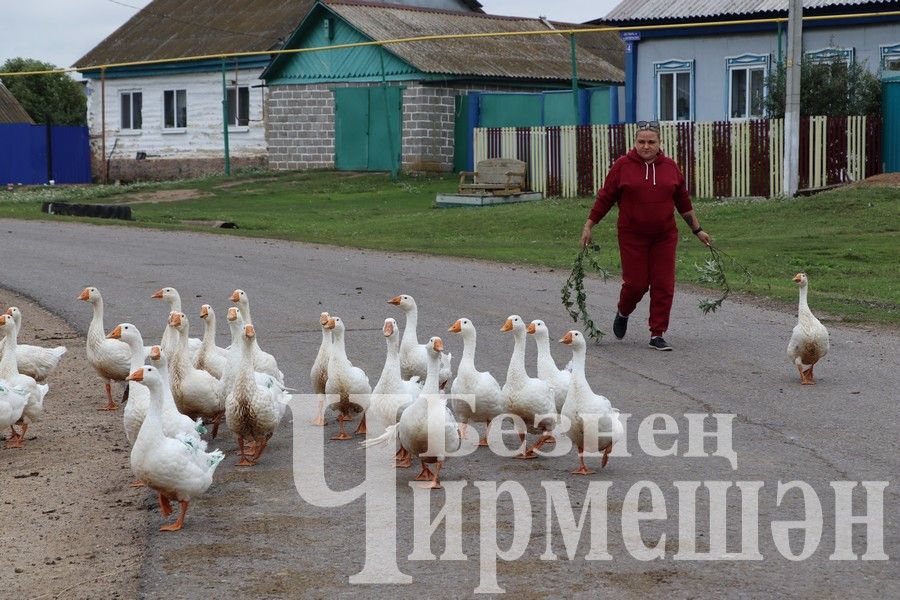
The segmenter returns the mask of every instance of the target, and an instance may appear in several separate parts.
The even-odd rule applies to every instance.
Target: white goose
[[[237,437],[241,458],[237,466],[252,466],[256,464],[278,425],[290,396],[283,399],[281,389],[276,385],[265,387],[256,383],[253,361],[253,339],[255,332],[252,325],[245,325],[241,343],[241,358],[234,385],[225,402],[226,424]],[[244,448],[247,441],[252,444],[252,448]]]
[[[20,433],[10,422],[11,436],[7,442],[6,448],[20,448],[25,446],[25,437],[29,424],[40,420],[43,415],[43,399],[50,387],[45,384],[38,384],[32,377],[18,373],[16,356],[18,331],[14,320],[10,315],[2,314],[0,318],[0,333],[5,334],[6,338],[5,343],[7,350],[0,362],[0,381],[5,381],[8,388],[16,388],[10,391],[12,399],[20,390],[26,394],[26,403],[15,422],[23,427]],[[9,417],[13,416],[16,412],[17,402],[13,399]]]
[[[28,394],[24,389],[12,386],[4,379],[0,379],[0,430],[4,430],[8,427],[13,431],[8,439],[5,446],[7,449],[14,448],[20,448],[24,446],[24,440],[15,429],[14,426],[22,417],[25,406],[27,402]]]
[[[416,302],[412,296],[404,294],[393,297],[388,303],[399,307],[406,314],[406,321],[400,345],[400,356],[401,376],[409,381],[414,375],[422,379],[426,376],[428,361],[426,349],[426,345],[418,343],[417,332],[417,322],[418,312]],[[441,355],[440,370],[440,389],[443,390],[452,375],[452,354],[446,353]]]
[[[461,440],[458,426],[451,411],[446,407],[446,396],[440,393],[439,384],[440,360],[443,344],[439,337],[432,337],[426,346],[428,353],[428,371],[423,389],[414,402],[404,410],[398,423],[387,428],[383,435],[363,443],[364,447],[385,443],[399,437],[401,446],[420,459],[423,469],[415,479],[429,482],[422,487],[437,489],[441,488],[439,477],[446,455],[459,449]],[[443,434],[442,447],[429,449],[429,431]],[[436,464],[433,472],[428,468],[427,464]]]
[[[40,383],[47,379],[57,368],[61,358],[68,349],[64,346],[59,346],[52,348],[47,348],[26,344],[18,344],[17,355],[17,366],[20,373],[30,376]],[[12,316],[16,324],[17,332],[22,330],[22,314],[18,307],[12,306],[7,309],[6,314]],[[0,340],[0,357],[2,357],[4,345]]]
[[[168,437],[175,438],[182,436],[193,438],[193,443],[205,450],[206,442],[201,439],[200,435],[208,431],[203,425],[201,418],[194,420],[178,411],[172,391],[167,358],[161,351],[160,346],[156,345],[151,347],[149,354],[150,366],[154,366],[158,371],[163,384],[162,417],[163,432]]]
[[[788,356],[798,369],[802,385],[811,385],[816,383],[813,377],[813,366],[828,353],[829,347],[829,335],[825,326],[812,314],[807,301],[808,293],[808,276],[804,273],[797,273],[793,280],[799,287],[798,321],[793,330],[787,349]]]
[[[224,412],[224,398],[220,382],[207,372],[193,368],[188,357],[187,343],[189,332],[189,321],[184,313],[172,313],[168,326],[178,331],[178,344],[170,364],[171,385],[174,398],[179,411],[192,418],[201,417],[205,423],[212,423],[211,437],[216,437],[220,420]]]
[[[477,340],[476,329],[472,321],[466,318],[460,318],[447,330],[454,333],[461,333],[464,343],[463,353],[451,389],[453,411],[463,423],[463,437],[470,421],[484,421],[486,425],[485,433],[478,445],[488,446],[487,438],[491,420],[504,412],[504,401],[501,387],[490,372],[481,372],[476,369],[474,361]],[[474,409],[465,401],[456,397],[470,395],[475,403]]]
[[[550,351],[549,331],[545,323],[540,320],[534,320],[528,326],[527,333],[534,335],[537,349],[537,370],[538,378],[547,382],[554,388],[554,399],[557,412],[561,411],[568,392],[571,373],[569,370],[562,370],[558,369]]]
[[[111,391],[111,384],[114,380],[123,382],[129,373],[129,369],[131,352],[127,345],[119,340],[107,339],[103,323],[104,305],[102,297],[97,287],[85,287],[78,299],[92,304],[93,314],[88,330],[86,346],[86,353],[89,362],[104,382],[108,401],[106,406],[97,410],[108,411],[117,410],[118,406],[113,401]],[[125,394],[123,402],[127,399],[127,385]]]
[[[123,420],[125,432],[129,443],[133,445],[149,408],[149,392],[146,387],[137,383],[130,382],[128,399],[123,412]],[[143,338],[137,327],[130,323],[123,323],[118,325],[108,334],[107,338],[121,341],[127,344],[131,353],[130,365],[132,373],[143,365]]]
[[[216,345],[216,321],[215,312],[209,304],[203,304],[200,309],[200,318],[204,320],[204,333],[200,347],[193,356],[193,364],[194,368],[206,371],[220,380],[227,361],[226,350]]]
[[[162,418],[163,383],[157,370],[150,365],[138,369],[127,377],[129,381],[135,381],[147,386],[150,392],[150,407],[131,452],[131,467],[135,476],[157,492],[161,511],[165,519],[172,513],[171,501],[180,502],[180,513],[175,523],[162,526],[160,531],[176,531],[182,528],[190,501],[205,492],[211,485],[216,468],[225,456],[219,449],[208,454],[188,437],[174,439],[164,435]]]
[[[164,287],[157,290],[151,297],[151,299],[160,299],[165,301],[169,306],[168,316],[173,312],[183,313],[181,298],[179,292],[173,287]],[[164,330],[160,344],[161,351],[167,356],[172,356],[179,340],[177,333],[167,327]],[[201,344],[201,340],[197,338],[189,338],[188,345],[188,349],[191,356],[198,350]]]
[[[517,315],[511,315],[501,328],[502,332],[513,331],[515,344],[507,372],[507,377],[502,389],[505,411],[520,416],[529,430],[541,432],[541,436],[532,447],[522,452],[517,458],[536,458],[535,450],[554,439],[550,432],[555,426],[558,420],[555,404],[555,392],[552,386],[543,380],[529,377],[525,365],[526,327],[522,318]],[[525,431],[518,431],[521,442],[525,441]]]
[[[328,323],[330,316],[328,312],[322,312],[319,319],[321,327],[322,337],[318,352],[310,372],[310,379],[313,385],[313,390],[318,398],[317,416],[311,424],[321,426],[327,425],[324,416],[325,388],[328,376],[327,369],[330,356],[332,341],[332,337],[331,330],[326,327]]]
[[[363,413],[360,423],[354,434],[366,434],[365,412],[368,407],[369,395],[372,389],[367,376],[360,368],[353,366],[346,353],[344,334],[345,326],[339,317],[331,316],[326,326],[332,331],[332,348],[328,365],[328,379],[326,383],[326,395],[338,395],[338,400],[330,405],[332,409],[338,411],[339,433],[330,439],[335,440],[347,440],[352,438],[344,430],[344,422],[353,420],[349,413]]]
[[[232,342],[228,349],[225,365],[220,383],[220,392],[224,399],[233,387],[236,379],[241,358],[242,342],[244,327],[240,314],[236,307],[229,307],[226,318],[229,325]],[[257,384],[264,387],[277,386],[283,392],[287,390],[276,378],[268,374],[255,371],[254,374]]]
[[[571,380],[561,415],[569,422],[568,435],[577,448],[579,456],[579,468],[572,474],[588,475],[596,472],[587,468],[584,462],[585,445],[591,453],[603,451],[601,467],[605,467],[614,443],[622,439],[624,429],[618,415],[618,410],[612,407],[609,399],[593,392],[585,377],[586,342],[582,333],[576,330],[568,331],[560,342],[571,346],[573,354]],[[590,439],[586,439],[586,434],[590,434]]]
[[[254,367],[256,371],[269,374],[276,378],[280,384],[284,384],[284,377],[282,372],[278,368],[277,362],[274,356],[262,350],[259,345],[258,340],[255,336],[253,340],[254,355],[253,357]],[[248,295],[242,289],[235,289],[229,300],[238,304],[244,326],[252,324]]]
[[[404,410],[411,405],[422,389],[424,382],[420,383],[417,376],[409,381],[402,379],[400,370],[399,355],[400,337],[399,328],[395,319],[389,318],[384,321],[383,332],[386,343],[386,358],[380,378],[373,389],[369,408],[366,414],[373,414],[378,422],[387,427],[398,422]],[[398,467],[407,467],[411,465],[411,456],[402,445],[397,452],[396,459]]]

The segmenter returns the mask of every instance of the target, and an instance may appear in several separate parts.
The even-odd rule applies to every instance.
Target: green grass
[[[568,272],[577,251],[578,237],[593,199],[554,200],[481,209],[434,209],[435,193],[454,190],[456,177],[404,177],[392,184],[385,175],[324,172],[256,173],[226,179],[217,177],[165,184],[18,189],[12,193],[0,191],[0,217],[56,219],[40,212],[40,201],[127,203],[138,194],[194,189],[202,198],[170,202],[132,204],[136,225],[173,229],[199,229],[218,233],[275,238],[355,247],[476,258],[554,267]],[[791,279],[796,272],[806,270],[811,280],[810,302],[815,312],[857,322],[900,323],[900,279],[896,275],[900,220],[900,190],[887,188],[844,188],[812,197],[789,200],[728,201],[695,200],[695,206],[704,228],[712,235],[717,245],[743,263],[755,276],[749,287],[733,274],[734,288],[790,305],[796,302],[797,290]],[[697,283],[697,273],[693,265],[703,261],[708,253],[680,223],[682,238],[678,254],[677,273],[681,283]],[[615,272],[619,266],[615,238],[615,214],[610,214],[595,230],[594,239],[602,246],[601,262]],[[238,223],[237,231],[184,226],[181,220],[220,220]],[[86,219],[95,223],[120,224],[124,222]]]

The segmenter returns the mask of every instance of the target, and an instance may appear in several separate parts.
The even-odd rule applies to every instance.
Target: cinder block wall
[[[337,87],[364,87],[372,84],[317,84],[304,86],[274,86],[270,88],[267,138],[270,167],[278,170],[325,168],[334,168],[335,137],[334,98],[333,89]],[[402,143],[402,168],[407,171],[450,171],[453,165],[454,137],[454,96],[464,90],[447,87],[426,86],[416,83],[407,83],[403,86]]]

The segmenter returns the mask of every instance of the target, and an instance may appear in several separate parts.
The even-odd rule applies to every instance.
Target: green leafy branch
[[[595,326],[593,321],[588,312],[586,302],[587,296],[584,287],[585,263],[592,270],[597,272],[602,278],[604,282],[609,278],[610,274],[600,263],[596,255],[601,250],[597,244],[589,244],[581,249],[574,262],[572,270],[561,291],[562,302],[568,313],[575,323],[581,320],[586,334],[598,343],[605,334]]]
[[[713,313],[720,307],[732,291],[724,269],[725,263],[731,263],[741,274],[746,284],[750,284],[752,280],[752,275],[748,269],[731,256],[712,245],[708,245],[710,256],[702,265],[694,264],[699,274],[699,282],[717,287],[722,291],[720,298],[714,299],[709,298],[700,300],[698,304],[699,309],[705,314]]]

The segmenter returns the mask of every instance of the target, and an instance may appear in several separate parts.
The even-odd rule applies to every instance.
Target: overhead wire
[[[223,53],[217,53],[171,58],[124,62],[49,70],[0,73],[0,77],[50,74],[76,72],[87,72],[129,67],[166,64],[204,60],[251,57],[258,56],[275,56],[323,51],[430,41],[483,38],[552,35],[560,35],[561,30],[515,31],[428,35],[304,48]],[[563,32],[567,35],[587,33],[642,31],[651,31],[665,29],[691,29],[722,26],[787,23],[788,17],[769,17],[765,18],[654,25],[590,27],[567,29]],[[900,10],[836,15],[818,15],[804,16],[803,21],[817,21],[895,16],[900,16]]]

